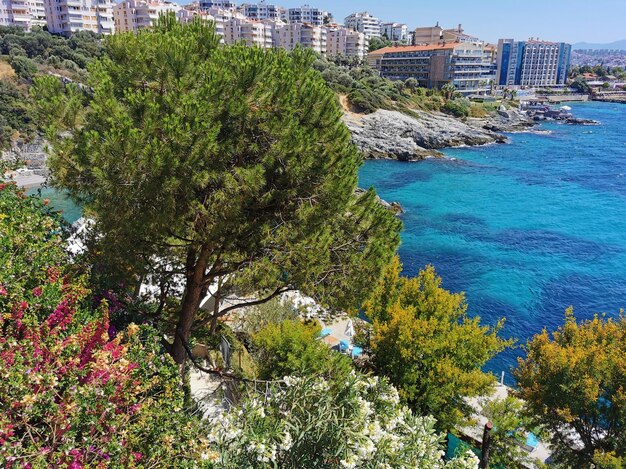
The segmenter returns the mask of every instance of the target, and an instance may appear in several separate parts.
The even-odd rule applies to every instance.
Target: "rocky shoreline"
[[[451,147],[484,145],[496,143],[505,143],[508,138],[500,133],[525,131],[537,124],[525,115],[516,110],[502,111],[486,118],[469,118],[461,120],[442,113],[419,111],[414,111],[412,116],[396,111],[379,110],[371,114],[363,115],[350,113],[344,116],[344,121],[352,133],[354,142],[368,159],[396,159],[402,161],[415,161],[433,157],[442,157],[441,149]]]

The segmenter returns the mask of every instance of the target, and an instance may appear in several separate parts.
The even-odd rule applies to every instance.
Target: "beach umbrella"
[[[355,334],[354,325],[352,319],[350,319],[347,324],[346,327],[344,334],[348,337],[353,337]]]

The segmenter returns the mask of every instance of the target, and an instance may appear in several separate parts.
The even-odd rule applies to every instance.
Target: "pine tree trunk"
[[[206,291],[204,287],[205,281],[205,275],[207,264],[209,250],[208,246],[203,246],[200,253],[197,257],[195,264],[193,261],[196,257],[193,249],[188,253],[187,266],[188,275],[186,281],[186,286],[180,314],[175,333],[174,342],[172,348],[172,357],[177,364],[181,365],[185,362],[186,352],[184,345],[188,343],[190,336],[191,328],[203,297],[202,292]]]

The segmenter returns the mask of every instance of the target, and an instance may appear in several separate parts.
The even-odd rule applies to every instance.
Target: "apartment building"
[[[362,60],[367,53],[369,42],[363,33],[343,28],[330,28],[327,35],[327,44],[326,49],[327,55],[331,56],[342,55],[348,57],[355,57]]]
[[[213,8],[223,9],[228,10],[233,10],[237,8],[237,6],[235,2],[228,0],[199,0],[199,6],[200,10],[207,10]]]
[[[249,46],[254,46],[268,49],[274,47],[273,26],[269,25],[264,22],[251,20],[240,15],[234,15],[224,22],[224,42],[227,44],[244,43]]]
[[[368,54],[368,64],[378,70],[383,77],[393,80],[405,80],[409,78],[415,78],[422,87],[439,89],[447,83],[453,84],[459,92],[467,95],[472,94],[483,94],[489,91],[493,80],[491,61],[492,51],[487,49],[483,46],[466,43],[447,43],[443,41],[435,44],[411,46],[388,47]]]
[[[327,50],[327,29],[322,27],[306,23],[289,23],[281,27],[278,31],[278,41],[276,46],[287,50],[293,50],[298,46],[310,49],[322,54],[326,54]]]
[[[540,86],[551,86],[562,85],[566,83],[570,64],[571,52],[571,45],[564,43],[549,42],[532,39],[528,41],[516,41],[512,39],[500,39],[498,43],[496,82],[497,86],[527,86],[531,87]]]
[[[323,26],[326,18],[330,16],[328,12],[317,8],[313,8],[307,4],[301,7],[295,8],[288,8],[286,18],[289,23],[308,23],[317,26]]]
[[[100,34],[110,34],[114,33],[115,29],[113,9],[115,5],[114,0],[44,0],[47,24],[48,30],[52,33],[56,33],[65,35],[69,35],[74,32],[85,30]]]
[[[394,42],[399,42],[404,44],[408,44],[409,34],[408,28],[406,24],[391,22],[393,23],[382,23],[381,28],[381,32],[382,36]]]
[[[283,19],[286,14],[286,10],[278,5],[272,4],[268,4],[263,0],[258,3],[252,4],[245,3],[239,7],[240,11],[247,17],[254,20],[276,20]]]
[[[46,26],[45,10],[43,0],[0,0],[0,26],[15,26],[20,27],[28,31],[34,26]]]
[[[366,37],[369,40],[375,37],[381,37],[381,21],[367,12],[361,12],[359,13],[354,13],[345,18],[344,23],[345,27],[359,32],[363,33]]]
[[[465,33],[460,23],[457,28],[446,29],[442,28],[438,23],[435,26],[421,27],[416,28],[413,33],[413,45],[421,45],[438,43],[439,41],[466,43],[479,45],[485,43],[478,38]]]
[[[159,17],[161,15],[169,13],[173,13],[177,14],[182,9],[179,4],[161,0],[125,0],[114,7],[115,30],[119,32],[137,31],[146,28],[150,28]]]

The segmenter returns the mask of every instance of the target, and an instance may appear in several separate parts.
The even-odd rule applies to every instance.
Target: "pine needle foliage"
[[[118,34],[106,39],[107,56],[95,63],[89,72],[93,94],[85,124],[57,144],[51,163],[57,185],[66,189],[94,217],[99,251],[105,260],[137,278],[151,273],[151,259],[167,258],[174,271],[185,275],[185,293],[181,299],[173,355],[179,363],[185,358],[181,342],[189,338],[192,327],[205,324],[210,318],[195,318],[199,305],[210,285],[219,281],[221,298],[234,289],[269,299],[284,290],[297,288],[333,307],[353,307],[359,304],[367,287],[376,282],[383,267],[390,261],[399,241],[400,222],[377,203],[374,191],[356,197],[357,171],[362,160],[341,120],[342,113],[335,96],[311,65],[315,55],[302,50],[287,51],[221,45],[212,25],[197,21],[182,26],[173,16],[162,17],[155,27],[135,34]]]

